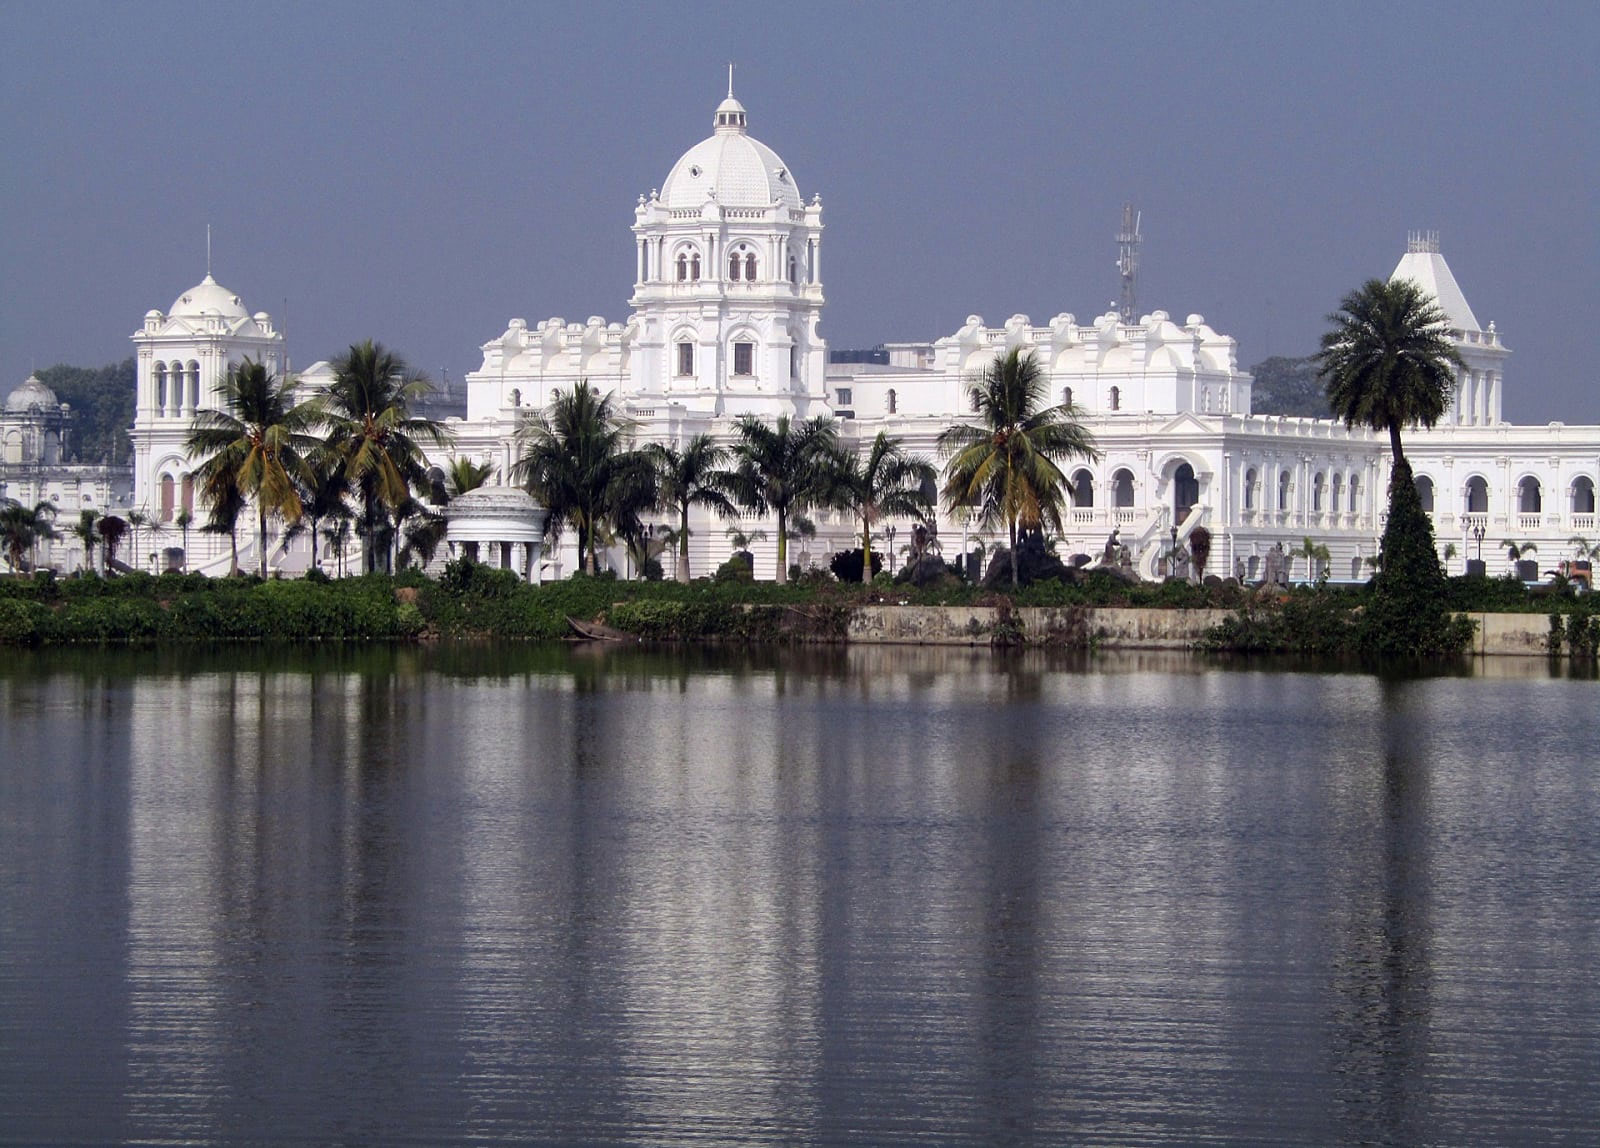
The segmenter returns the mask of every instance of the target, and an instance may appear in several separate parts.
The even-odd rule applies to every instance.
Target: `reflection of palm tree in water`
[[[1416,1084],[1424,1079],[1433,997],[1430,831],[1430,762],[1424,732],[1431,724],[1412,711],[1420,683],[1384,681],[1382,689],[1382,773],[1371,820],[1344,843],[1357,870],[1348,890],[1343,923],[1337,927],[1330,1062],[1343,1084],[1335,1095],[1343,1114],[1342,1140],[1412,1143],[1426,1139],[1426,1097],[1416,1093]],[[1373,867],[1362,868],[1358,859],[1364,849]]]

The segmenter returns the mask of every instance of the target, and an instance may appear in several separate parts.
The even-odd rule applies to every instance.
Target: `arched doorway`
[[[1185,462],[1180,464],[1174,474],[1173,482],[1174,494],[1174,523],[1184,522],[1191,510],[1198,501],[1199,484],[1192,466]]]

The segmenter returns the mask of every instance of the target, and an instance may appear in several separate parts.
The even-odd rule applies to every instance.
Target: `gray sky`
[[[41,4],[0,2],[0,392],[58,360],[93,366],[124,357],[145,310],[167,307],[205,273],[205,224],[214,225],[214,274],[250,307],[286,320],[293,362],[302,366],[372,336],[427,370],[460,379],[511,317],[625,318],[634,267],[631,208],[710,127],[731,58],[753,134],[782,154],[804,195],[824,197],[825,334],[835,348],[948,335],[972,312],[997,325],[1014,313],[1097,315],[1116,294],[1114,231],[1125,198],[1144,211],[1141,311],[1198,312],[1241,343],[1240,361],[1310,352],[1341,294],[1394,268],[1410,228],[1440,229],[1445,254],[1480,321],[1494,320],[1511,349],[1505,411],[1514,421],[1600,422],[1594,327],[1600,307],[1600,4],[954,4],[752,4]]]

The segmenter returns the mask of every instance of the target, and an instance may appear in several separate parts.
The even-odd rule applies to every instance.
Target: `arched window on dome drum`
[[[688,257],[680,252],[676,260],[677,274],[677,280],[681,282],[688,280]]]
[[[1247,470],[1244,481],[1243,500],[1245,510],[1254,510],[1258,475],[1256,469],[1252,468]]]
[[[752,254],[747,254],[745,261],[745,280],[754,282],[757,277],[757,269],[756,257]]]
[[[169,474],[163,474],[160,480],[159,489],[159,521],[163,523],[171,522],[174,517],[175,484],[173,477]]]
[[[191,360],[188,365],[188,410],[198,410],[200,402],[199,363]]]
[[[153,373],[155,393],[155,403],[157,411],[164,413],[167,403],[167,381],[165,364],[157,361],[154,365]]]
[[[1434,510],[1434,487],[1431,478],[1425,475],[1417,475],[1414,480],[1421,506],[1424,512],[1432,514]]]
[[[892,414],[897,414],[897,394],[895,389],[891,388],[887,390],[887,413]]]
[[[1120,388],[1114,386],[1110,388],[1109,401],[1109,406],[1111,411],[1116,411],[1120,410]]]
[[[730,256],[729,263],[729,280],[736,281],[740,280],[741,258],[737,252]]]

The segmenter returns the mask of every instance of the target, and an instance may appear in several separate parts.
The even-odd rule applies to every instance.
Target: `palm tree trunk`
[[[686,584],[691,581],[689,566],[689,512],[687,500],[681,508],[679,540],[679,558],[677,574],[677,581]]]
[[[229,532],[230,536],[230,576],[235,576],[239,574],[238,552],[237,545],[237,524],[236,519],[230,526]]]
[[[863,559],[862,584],[869,584],[872,580],[871,568],[870,527],[867,523],[863,517],[862,551]]]
[[[1013,587],[1017,588],[1020,584],[1020,579],[1018,555],[1018,538],[1016,521],[1014,517],[1009,523],[1010,551],[1010,561]]]
[[[1398,422],[1391,422],[1388,428],[1393,460],[1397,464],[1404,461],[1404,457],[1401,444],[1400,427]]]
[[[787,580],[786,549],[786,536],[787,514],[785,510],[780,509],[777,514],[777,576],[776,580],[778,584],[786,584]]]
[[[266,536],[266,514],[264,505],[258,504],[258,567],[261,578],[265,579],[267,575]]]

